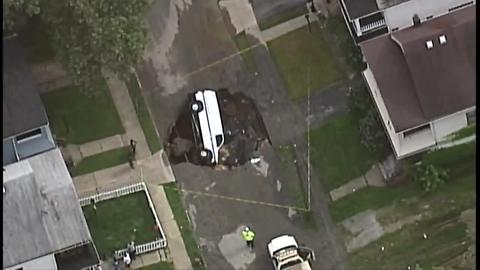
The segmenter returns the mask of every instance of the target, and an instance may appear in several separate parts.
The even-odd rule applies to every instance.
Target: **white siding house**
[[[410,25],[409,12],[401,13],[407,10],[414,11],[419,0],[410,0],[387,10],[402,10],[394,16],[408,18],[408,20],[395,21],[403,29],[359,43],[368,67],[362,73],[382,120],[383,124],[396,157],[400,159],[428,149],[451,139],[450,135],[475,122],[476,96],[475,58],[476,52],[475,32],[476,28],[475,5],[465,6],[449,12],[447,4],[457,3],[453,0],[441,0],[445,5],[440,4],[433,9],[440,13],[446,10],[447,14],[429,20],[414,26]],[[423,0],[423,3],[432,3],[438,1]],[[428,46],[429,41],[432,46]]]

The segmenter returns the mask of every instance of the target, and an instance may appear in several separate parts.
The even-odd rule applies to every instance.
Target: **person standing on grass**
[[[253,251],[254,243],[255,234],[247,225],[242,232],[242,235],[245,241],[246,241],[247,247],[250,247]]]

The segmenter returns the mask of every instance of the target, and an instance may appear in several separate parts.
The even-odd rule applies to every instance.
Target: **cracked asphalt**
[[[274,147],[285,144],[304,143],[306,126],[305,103],[295,103],[288,99],[287,90],[267,49],[261,45],[253,49],[258,75],[249,72],[240,55],[226,59],[206,69],[201,68],[236,53],[237,49],[232,38],[233,28],[224,12],[220,9],[216,0],[191,1],[183,0],[156,0],[148,17],[152,32],[152,43],[139,70],[139,75],[147,101],[162,139],[166,139],[169,126],[174,122],[180,111],[188,93],[201,88],[227,88],[232,92],[242,92],[254,99],[262,116]],[[312,205],[318,226],[317,230],[306,229],[300,220],[299,215],[287,209],[197,195],[185,194],[184,198],[208,269],[272,269],[265,247],[270,239],[281,234],[293,234],[301,243],[314,249],[316,253],[315,269],[344,269],[345,254],[344,247],[338,239],[338,234],[329,216],[327,205],[328,198],[316,182],[313,188]],[[248,164],[231,170],[221,170],[184,163],[171,166],[177,179],[183,189],[205,192],[253,201],[267,202],[280,205],[294,205],[298,200],[290,187],[299,183],[298,177],[284,170],[271,145],[266,144],[258,151],[264,162],[261,167]],[[316,115],[318,124],[346,110],[343,101],[344,92],[332,94],[324,100],[320,96],[311,98],[314,103],[323,104],[323,109],[311,109]],[[242,225],[250,225],[257,233],[254,256],[246,255],[244,243],[238,245],[238,238],[232,237]]]

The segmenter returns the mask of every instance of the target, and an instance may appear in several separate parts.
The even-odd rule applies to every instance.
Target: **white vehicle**
[[[312,270],[310,262],[314,260],[314,253],[311,249],[303,247],[299,247],[294,237],[289,235],[282,235],[271,240],[267,245],[269,254],[273,265],[275,270]]]
[[[223,126],[217,96],[215,91],[206,89],[197,91],[193,94],[193,99],[190,106],[192,112],[194,129],[196,133],[201,140],[198,144],[201,146],[200,157],[204,159],[211,164],[217,164],[219,160],[219,150],[224,142]]]

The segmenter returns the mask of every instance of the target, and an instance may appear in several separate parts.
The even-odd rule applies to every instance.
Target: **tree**
[[[102,76],[101,70],[110,70],[124,80],[141,59],[148,40],[148,30],[144,15],[152,0],[111,0],[93,1],[71,0],[58,1],[44,0],[4,0],[4,28],[11,26],[16,15],[23,14],[30,16],[38,14],[48,27],[48,31],[50,35],[57,59],[65,66],[75,83],[89,90]]]

